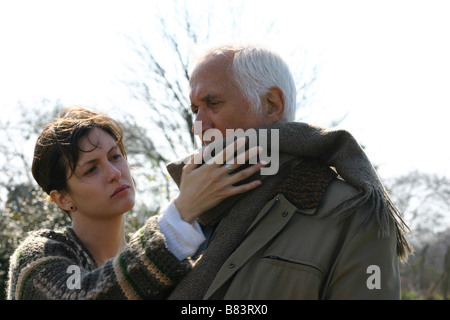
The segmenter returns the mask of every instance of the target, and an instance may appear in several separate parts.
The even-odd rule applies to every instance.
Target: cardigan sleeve
[[[176,206],[172,200],[162,211],[158,219],[158,223],[162,233],[163,233],[166,238],[167,245],[169,249],[180,261],[192,256],[195,254],[199,247],[206,239],[197,220],[195,220],[192,224],[182,220],[182,219]]]
[[[144,226],[133,235],[124,251],[115,257],[108,260],[101,268],[94,268],[88,265],[85,258],[86,254],[78,243],[74,241],[66,234],[51,231],[39,232],[30,235],[19,247],[11,258],[10,265],[8,289],[8,299],[90,299],[94,300],[109,299],[162,299],[166,297],[172,288],[191,268],[189,260],[180,261],[168,250],[164,235],[160,232],[156,215],[147,221]]]

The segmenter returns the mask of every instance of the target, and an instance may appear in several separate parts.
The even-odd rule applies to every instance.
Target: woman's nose
[[[120,180],[121,176],[121,171],[112,164],[110,162],[108,165],[108,181],[111,182]]]

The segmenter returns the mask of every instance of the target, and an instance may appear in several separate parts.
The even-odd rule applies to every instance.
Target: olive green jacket
[[[330,130],[302,123],[274,123],[261,135],[259,143],[271,148],[271,154],[280,155],[272,164],[277,165],[279,169],[276,174],[259,176],[263,184],[250,192],[228,198],[215,207],[202,214],[198,219],[201,224],[215,229],[204,250],[191,271],[170,294],[169,299],[400,299],[399,259],[405,259],[412,251],[404,236],[407,229],[371,163],[360,146],[350,133],[343,130]],[[183,165],[189,156],[168,164],[167,168],[175,182],[179,184]],[[222,147],[233,141],[231,136],[228,140],[214,142],[214,147]],[[266,141],[276,141],[273,146]]]
[[[400,299],[400,286],[399,263],[396,252],[397,245],[395,227],[392,220],[390,236],[380,238],[378,225],[374,218],[362,229],[362,222],[371,212],[370,205],[366,204],[344,220],[331,216],[324,217],[325,213],[358,193],[356,189],[340,179],[335,179],[328,185],[320,205],[316,209],[299,210],[280,193],[265,205],[250,228],[245,239],[222,266],[206,294],[205,299],[383,299]]]

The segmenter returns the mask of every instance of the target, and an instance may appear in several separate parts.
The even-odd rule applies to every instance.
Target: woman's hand
[[[266,164],[262,163],[258,163],[235,173],[231,172],[239,167],[244,163],[237,163],[236,158],[241,162],[245,162],[250,158],[254,157],[262,151],[262,147],[253,147],[246,151],[245,156],[245,161],[242,161],[242,156],[240,155],[232,159],[225,159],[227,154],[234,154],[233,150],[238,150],[245,145],[245,138],[240,138],[228,146],[211,160],[201,166],[192,163],[184,165],[180,186],[180,194],[174,201],[182,219],[187,222],[192,223],[200,214],[216,205],[225,198],[251,190],[260,185],[261,181],[257,180],[237,186],[233,185],[249,177],[261,169]]]

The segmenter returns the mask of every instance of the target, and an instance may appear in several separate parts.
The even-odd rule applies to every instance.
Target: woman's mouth
[[[130,188],[130,186],[126,185],[122,185],[120,186],[116,189],[115,190],[111,196],[111,198],[122,195],[123,194],[127,192]]]

